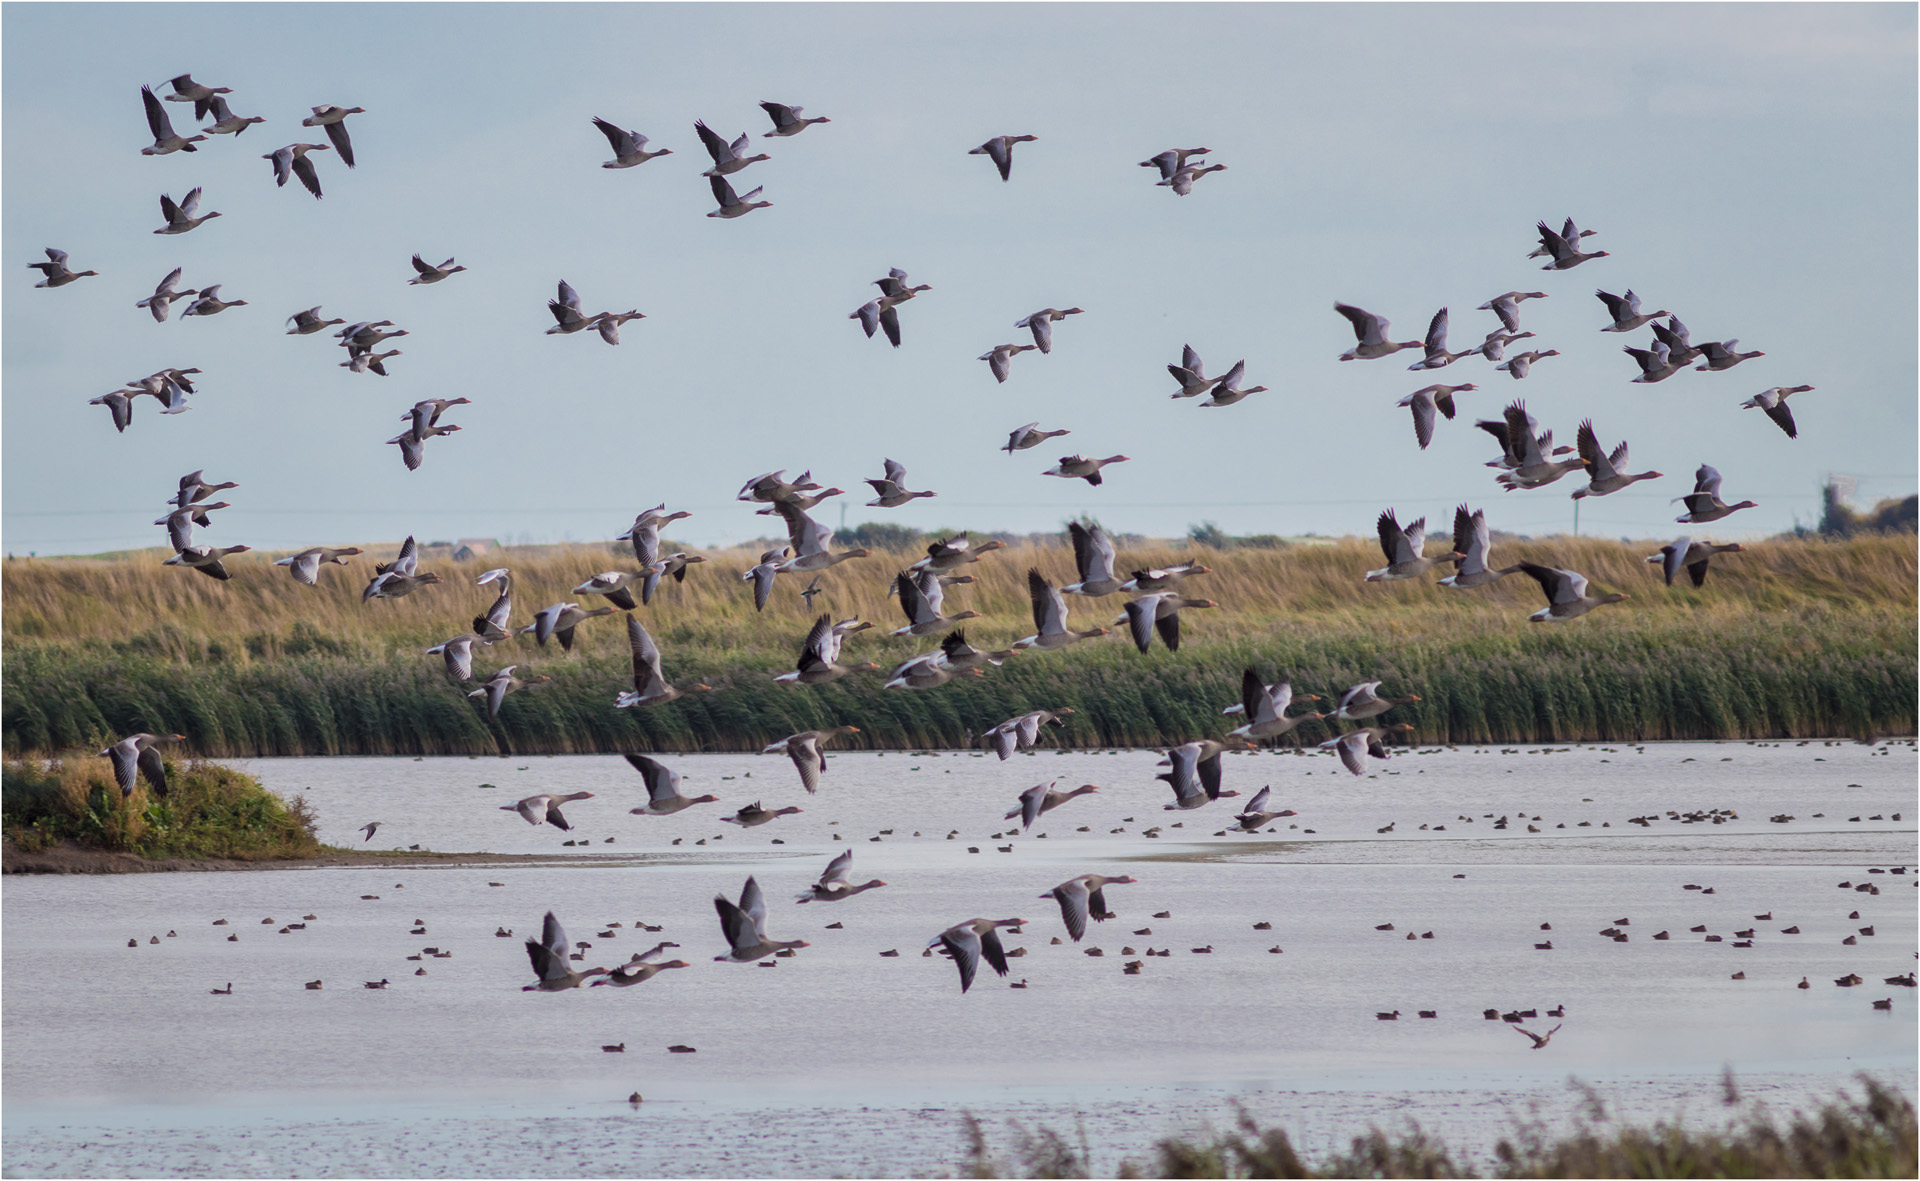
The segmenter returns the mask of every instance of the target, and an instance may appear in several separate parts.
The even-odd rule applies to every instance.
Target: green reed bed
[[[65,840],[108,851],[135,853],[151,859],[196,858],[263,860],[307,857],[319,852],[313,819],[298,796],[290,804],[264,789],[254,777],[202,759],[165,762],[169,791],[161,797],[142,779],[131,796],[122,797],[109,759],[84,750],[70,750],[52,758],[8,758],[0,768],[0,823],[11,846],[33,853]]]

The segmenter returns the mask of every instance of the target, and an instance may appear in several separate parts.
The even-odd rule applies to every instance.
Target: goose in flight
[[[203,189],[198,186],[188,192],[183,200],[176,204],[168,194],[162,194],[160,198],[161,209],[167,225],[153,232],[157,234],[171,235],[185,233],[214,218],[223,215],[218,211],[197,215]]]
[[[356,165],[349,134],[344,121],[350,115],[364,113],[364,109],[358,107],[344,108],[333,105],[322,105],[311,108],[313,114],[302,121],[303,126],[324,128],[333,147],[338,153],[342,161],[351,169]]]
[[[880,303],[882,307],[892,307],[915,298],[921,292],[933,289],[932,285],[924,284],[909,286],[906,281],[909,277],[907,272],[896,267],[891,269],[886,277],[872,281],[882,292]]]
[[[877,330],[884,330],[887,339],[893,347],[899,348],[901,338],[899,317],[895,306],[876,299],[864,304],[847,317],[859,320],[867,337],[871,339]]]
[[[627,987],[645,982],[661,971],[692,966],[685,961],[677,959],[663,962],[651,962],[667,948],[678,948],[678,943],[662,942],[652,949],[638,954],[629,962],[613,969],[602,977],[593,981],[591,986],[604,986]]]
[[[1068,879],[1040,898],[1051,898],[1058,902],[1064,923],[1073,941],[1078,943],[1083,938],[1089,917],[1099,922],[1113,916],[1106,909],[1103,891],[1108,885],[1133,884],[1138,880],[1128,876],[1105,876],[1094,874],[1085,874]]]
[[[533,970],[538,978],[534,984],[523,987],[522,991],[546,991],[551,992],[580,987],[588,978],[607,974],[609,969],[602,967],[589,968],[576,972],[568,967],[571,948],[563,928],[550,910],[545,916],[542,935],[539,939],[526,939],[525,944]]]
[[[1168,652],[1178,652],[1180,644],[1179,611],[1184,608],[1200,609],[1216,607],[1217,603],[1211,600],[1187,598],[1177,592],[1152,592],[1131,600],[1124,605],[1123,613],[1114,619],[1113,624],[1125,622],[1136,645],[1143,654],[1148,652],[1153,635],[1157,632]]]
[[[147,308],[156,322],[165,322],[168,318],[173,301],[199,294],[194,288],[177,292],[174,288],[181,276],[182,268],[176,267],[160,281],[151,295],[137,302],[134,306]]]
[[[1703,354],[1705,349],[1690,345],[1690,330],[1675,316],[1670,315],[1665,325],[1654,323],[1650,326],[1657,340],[1666,347],[1671,363],[1677,367],[1684,367]]]
[[[1156,168],[1160,172],[1162,181],[1170,180],[1176,172],[1185,167],[1190,156],[1209,154],[1210,148],[1201,147],[1192,149],[1169,149],[1138,163],[1142,167]]]
[[[1424,387],[1400,400],[1395,405],[1411,409],[1418,444],[1423,451],[1431,442],[1436,421],[1436,414],[1442,414],[1451,421],[1457,412],[1453,396],[1457,393],[1478,390],[1472,382],[1459,385],[1434,384]]]
[[[1578,240],[1588,236],[1593,236],[1597,231],[1579,229],[1572,218],[1568,217],[1564,222],[1560,235],[1565,242],[1577,244]],[[1547,245],[1543,244],[1538,246],[1527,256],[1529,259],[1549,256],[1551,252]]]
[[[329,150],[329,145],[321,144],[294,143],[262,156],[272,162],[277,187],[284,187],[290,175],[296,176],[307,190],[317,199],[323,196],[316,169],[307,154],[313,151]]]
[[[413,427],[399,435],[386,441],[390,445],[399,445],[404,464],[409,471],[418,470],[424,460],[424,443],[429,438],[453,433],[462,429],[458,424],[432,425],[423,431]],[[367,359],[367,368],[372,368],[375,363],[393,354],[378,355],[367,354],[355,360]]]
[[[1542,248],[1553,260],[1541,268],[1547,270],[1566,270],[1592,259],[1609,256],[1609,252],[1603,251],[1584,253],[1577,248],[1579,234],[1570,239],[1541,221],[1537,223]],[[1569,218],[1568,227],[1573,227]]]
[[[396,349],[385,352],[368,352],[350,353],[350,360],[338,364],[355,373],[371,372],[379,376],[385,377],[389,375],[385,363],[389,360],[402,354],[402,350]]]
[[[781,573],[818,571],[847,560],[872,556],[866,548],[836,552],[832,551],[833,531],[810,518],[803,509],[788,501],[774,501],[775,510],[788,527],[790,546],[796,555],[778,566]]]
[[[1114,578],[1115,546],[1098,522],[1091,525],[1071,520],[1068,525],[1079,581],[1061,588],[1062,593],[1098,597],[1117,593],[1123,589],[1123,583]]]
[[[1235,816],[1236,826],[1242,831],[1252,833],[1274,820],[1295,814],[1290,810],[1274,811],[1266,810],[1271,798],[1271,787],[1267,786],[1262,788],[1252,799],[1243,811]]]
[[[1561,355],[1558,350],[1549,349],[1542,351],[1531,350],[1516,354],[1495,366],[1497,370],[1506,371],[1515,381],[1529,376],[1531,364],[1542,358]]]
[[[553,679],[545,675],[537,675],[523,679],[513,675],[516,666],[507,666],[492,675],[481,687],[467,693],[468,697],[485,697],[489,720],[497,720],[501,706],[508,694],[542,683],[549,682]]]
[[[814,124],[830,122],[829,117],[801,117],[802,107],[764,101],[759,104],[773,122],[773,130],[763,134],[763,138],[794,136]]]
[[[216,122],[202,130],[205,135],[231,134],[237,136],[245,131],[248,126],[266,121],[264,117],[240,117],[233,114],[224,98],[216,94],[207,99],[207,109],[195,118],[205,118],[210,114]]]
[[[43,281],[35,284],[35,288],[55,288],[69,284],[83,277],[97,276],[99,272],[91,270],[75,272],[68,267],[68,255],[66,251],[50,247],[45,249],[47,261],[26,264],[32,269],[40,270],[44,276]]]
[[[1532,1040],[1532,1049],[1537,1050],[1544,1048],[1548,1043],[1553,1035],[1563,1027],[1563,1023],[1555,1026],[1544,1034],[1536,1034],[1516,1024],[1511,1027]]]
[[[1001,761],[1006,761],[1017,749],[1032,749],[1037,743],[1041,726],[1063,727],[1067,725],[1066,716],[1075,712],[1072,708],[1064,707],[1054,710],[1036,710],[1011,718],[991,728],[982,736],[984,744],[994,749]]]
[[[1066,792],[1054,791],[1051,782],[1037,785],[1021,793],[1018,806],[1004,815],[1003,819],[1021,819],[1023,832],[1029,830],[1034,822],[1043,814],[1078,796],[1099,790],[1096,785],[1086,784]]]
[[[1127,461],[1131,458],[1122,454],[1099,459],[1092,459],[1076,454],[1063,457],[1055,467],[1040,474],[1050,476],[1085,479],[1090,485],[1098,486],[1103,483],[1102,468],[1110,464]]]
[[[183,316],[210,316],[235,306],[246,306],[248,301],[242,300],[226,301],[221,299],[218,294],[221,284],[214,284],[202,289],[197,294],[197,298],[182,312]]]
[[[1257,740],[1281,736],[1305,722],[1323,719],[1329,715],[1317,711],[1289,717],[1286,712],[1295,697],[1290,681],[1284,678],[1270,686],[1263,683],[1256,670],[1249,668],[1243,671],[1240,702],[1227,708],[1224,713],[1241,713],[1247,722],[1231,731],[1228,736],[1245,740]],[[1318,701],[1319,695],[1302,695],[1302,700]],[[1256,800],[1254,807],[1258,808],[1260,801]]]
[[[696,131],[703,145],[713,160],[713,167],[701,174],[715,180],[739,171],[756,162],[770,159],[769,155],[744,156],[750,148],[750,138],[745,132],[730,143],[714,132],[702,121],[697,120],[695,124]],[[714,187],[718,199],[719,186]]]
[[[1630,597],[1626,593],[1590,594],[1587,577],[1573,571],[1530,563],[1520,563],[1521,571],[1538,582],[1547,596],[1548,606],[1529,616],[1531,622],[1566,621],[1577,618],[1601,605],[1625,601]]]
[[[805,810],[797,806],[790,806],[774,810],[766,809],[757,801],[752,804],[741,807],[734,815],[720,817],[722,822],[736,824],[743,828],[755,827],[768,823],[781,816],[800,813]]]
[[[1508,491],[1518,488],[1538,488],[1555,482],[1570,472],[1583,469],[1586,461],[1576,454],[1566,460],[1556,460],[1551,457],[1575,450],[1567,447],[1553,448],[1551,430],[1537,435],[1533,433],[1534,421],[1526,411],[1523,402],[1517,401],[1507,407],[1505,413],[1505,439],[1517,448],[1510,467],[1507,460],[1498,461],[1505,468],[1496,479]]]
[[[1422,359],[1409,366],[1409,370],[1416,371],[1442,368],[1458,360],[1479,352],[1478,347],[1457,353],[1448,350],[1446,340],[1449,324],[1449,308],[1443,307],[1432,317],[1423,345],[1425,354]]]
[[[139,776],[146,778],[155,795],[164,798],[169,791],[163,760],[156,746],[185,741],[185,736],[180,734],[158,735],[143,732],[130,735],[98,753],[112,760],[115,778],[124,798],[131,796]]]
[[[1388,563],[1384,568],[1366,573],[1366,581],[1375,582],[1411,579],[1424,574],[1436,566],[1465,556],[1452,553],[1431,557],[1423,556],[1426,517],[1417,518],[1409,527],[1401,528],[1393,509],[1382,512],[1377,520],[1379,540]]]
[[[604,314],[589,317],[584,314],[578,293],[564,279],[559,281],[557,298],[548,302],[549,310],[556,320],[556,324],[546,330],[546,334],[572,334],[598,325]]]
[[[321,306],[317,305],[309,309],[298,312],[288,318],[287,323],[291,326],[286,334],[308,335],[319,332],[330,326],[345,323],[343,319],[321,319],[319,315]]]
[[[1365,773],[1365,758],[1370,757],[1385,760],[1391,757],[1381,738],[1389,730],[1410,731],[1414,728],[1406,724],[1385,727],[1364,727],[1351,731],[1319,744],[1319,749],[1335,751],[1348,771],[1357,777]]]
[[[1213,384],[1212,395],[1208,400],[1199,404],[1203,407],[1212,408],[1230,406],[1242,400],[1253,393],[1266,391],[1268,387],[1260,386],[1242,388],[1238,385],[1244,373],[1245,364],[1243,360],[1235,363],[1227,372]]]
[[[903,662],[891,672],[883,688],[918,689],[936,687],[960,676],[979,678],[984,676],[984,666],[996,666],[1012,655],[1014,650],[985,651],[972,647],[967,641],[963,630],[957,629],[942,639],[940,651],[915,657]]]
[[[1623,296],[1616,296],[1603,290],[1596,289],[1595,294],[1606,306],[1614,322],[1599,331],[1617,333],[1634,331],[1656,319],[1671,315],[1663,309],[1650,314],[1643,314],[1640,310],[1640,300],[1630,288]]]
[[[406,539],[393,563],[376,563],[374,576],[363,593],[363,602],[379,597],[402,597],[418,587],[441,583],[441,577],[433,572],[417,573],[418,554],[415,539],[410,535]]]
[[[1010,433],[1008,443],[1000,449],[1010,454],[1019,450],[1029,449],[1039,445],[1049,439],[1071,433],[1068,429],[1048,431],[1039,429],[1039,423],[1036,421],[1017,428]]]
[[[882,478],[865,480],[874,488],[877,499],[867,503],[867,507],[899,507],[917,498],[936,496],[932,491],[909,492],[905,490],[906,471],[902,465],[891,459],[884,459],[884,474]]]
[[[633,597],[631,586],[647,577],[646,572],[608,571],[597,574],[574,588],[571,593],[604,595],[615,606],[627,611],[635,610],[639,604]]]
[[[823,614],[817,619],[805,639],[794,670],[775,677],[776,683],[788,685],[809,685],[830,683],[851,672],[862,671],[876,671],[881,667],[871,661],[849,666],[838,664],[838,658],[845,635],[872,625],[849,626],[852,620],[840,625],[833,624],[829,615]]]
[[[632,661],[633,689],[620,691],[615,702],[615,708],[644,707],[668,702],[688,692],[711,691],[707,685],[696,683],[686,690],[677,689],[666,682],[661,672],[661,655],[655,643],[635,614],[627,614],[626,619]]]
[[[1696,542],[1684,536],[1663,547],[1660,552],[1645,559],[1647,563],[1661,566],[1666,586],[1672,586],[1677,575],[1684,569],[1696,588],[1704,585],[1711,558],[1716,553],[1744,552],[1745,547],[1738,544],[1718,545]]]
[[[1517,340],[1536,336],[1531,331],[1521,332],[1510,332],[1500,329],[1489,333],[1476,351],[1490,362],[1499,362],[1505,359],[1505,347]]]
[[[1061,592],[1046,581],[1037,568],[1030,568],[1028,576],[1031,605],[1037,633],[1016,641],[1010,646],[1015,650],[1034,648],[1049,650],[1061,648],[1081,640],[1095,638],[1108,634],[1108,628],[1095,628],[1084,632],[1071,630],[1066,626],[1067,608]]]
[[[469,269],[462,265],[455,265],[455,259],[449,258],[437,266],[425,262],[419,253],[412,255],[411,264],[417,273],[417,277],[409,281],[409,285],[420,285],[436,283],[455,273]]]
[[[1170,187],[1176,195],[1185,196],[1191,194],[1193,183],[1211,173],[1226,170],[1227,166],[1223,164],[1214,164],[1209,166],[1187,165],[1176,170],[1173,175],[1157,183],[1157,187]]]
[[[1628,463],[1628,444],[1624,441],[1609,454],[1603,451],[1590,419],[1581,421],[1576,436],[1578,453],[1585,465],[1590,481],[1588,486],[1572,493],[1574,499],[1608,495],[1641,480],[1661,477],[1663,473],[1656,471],[1629,475],[1624,470]]]
[[[145,391],[122,391],[118,390],[90,399],[88,404],[106,406],[110,411],[117,432],[124,432],[131,422],[132,405],[131,398]]]
[[[347,557],[363,553],[359,547],[336,548],[314,547],[275,562],[276,566],[286,566],[294,579],[304,585],[317,586],[318,573],[323,563],[347,565]]]
[[[1159,764],[1170,769],[1156,778],[1168,783],[1175,794],[1175,803],[1164,806],[1164,810],[1187,810],[1200,807],[1219,798],[1238,796],[1238,791],[1222,791],[1221,786],[1222,777],[1221,754],[1228,749],[1248,749],[1256,745],[1246,739],[1227,744],[1209,739],[1175,746],[1167,751],[1167,758]]]
[[[1183,345],[1183,356],[1180,365],[1168,364],[1167,369],[1180,385],[1180,392],[1170,396],[1175,399],[1196,397],[1206,394],[1218,383],[1219,379],[1210,379],[1205,376],[1202,358],[1190,345]]]
[[[607,138],[616,158],[601,165],[605,169],[621,169],[633,167],[654,158],[672,153],[671,149],[647,151],[648,137],[636,131],[625,130],[599,117],[594,117],[592,122]]]
[[[727,953],[714,957],[716,961],[744,963],[753,961],[782,950],[808,947],[806,940],[775,941],[768,938],[765,931],[766,909],[764,897],[754,878],[748,877],[738,905],[717,894],[714,900],[723,932],[731,946]]]
[[[841,735],[858,733],[860,728],[850,725],[841,725],[828,730],[803,731],[789,736],[767,746],[760,754],[785,753],[798,770],[804,788],[810,794],[816,794],[821,776],[827,768],[825,755],[821,751],[822,745]]]
[[[1036,346],[1044,355],[1050,353],[1052,341],[1052,324],[1074,314],[1083,314],[1083,309],[1076,307],[1062,310],[1049,307],[1035,312],[1015,322],[1013,326],[1029,328]]]
[[[442,655],[448,673],[455,681],[466,682],[471,681],[474,645],[488,643],[483,637],[468,632],[426,649],[424,654],[431,655],[437,654]]]
[[[1423,347],[1423,341],[1392,342],[1386,339],[1390,326],[1389,321],[1357,307],[1336,302],[1333,309],[1348,319],[1354,330],[1358,341],[1355,347],[1340,356],[1338,360],[1375,359],[1387,356],[1402,349]]]
[[[854,850],[848,849],[832,859],[817,881],[795,899],[797,903],[841,901],[866,890],[886,886],[885,881],[874,879],[856,886],[850,883],[849,877]]]
[[[500,806],[499,810],[515,812],[530,825],[537,826],[544,822],[562,830],[571,830],[572,826],[560,811],[562,805],[573,801],[594,798],[594,793],[583,791],[563,795],[539,794],[524,798],[512,804]]]
[[[698,804],[717,801],[717,797],[710,794],[699,797],[685,797],[679,793],[680,775],[670,767],[644,755],[624,754],[624,758],[642,777],[649,794],[648,803],[638,808],[631,809],[629,814],[670,815]]]
[[[1038,137],[1031,135],[1023,135],[997,136],[970,150],[968,154],[979,155],[987,155],[992,160],[1004,182],[1010,180],[1012,146],[1018,143],[1036,141]]]
[[[1141,569],[1132,570],[1130,579],[1119,587],[1122,593],[1141,594],[1173,589],[1188,577],[1211,573],[1211,569],[1195,562],[1189,562],[1163,568]]]
[[[511,574],[507,568],[497,568],[483,573],[476,580],[476,585],[483,586],[496,581],[500,582],[501,589],[494,603],[482,614],[475,617],[472,624],[473,632],[483,642],[489,645],[508,638],[513,634],[521,634],[515,629],[511,630],[510,618],[512,605],[511,590]]]
[[[176,550],[189,549],[192,544],[192,531],[195,524],[204,527],[210,525],[210,519],[207,514],[212,511],[232,506],[227,501],[207,504],[193,504],[178,508],[152,524],[164,524],[168,527],[169,543]]]
[[[1395,698],[1383,698],[1377,695],[1377,691],[1382,682],[1377,680],[1355,685],[1342,694],[1332,717],[1338,720],[1358,721],[1378,716],[1399,705],[1409,704],[1421,700],[1417,695]]]
[[[1004,383],[1009,377],[1012,358],[1021,352],[1035,350],[1038,346],[1007,343],[995,346],[987,353],[976,359],[988,362],[992,373],[998,383]]]
[[[1707,342],[1701,346],[1701,353],[1706,359],[1706,363],[1694,367],[1696,371],[1724,371],[1733,367],[1743,360],[1764,356],[1764,352],[1757,350],[1749,351],[1744,353],[1736,351],[1738,342],[1737,338],[1719,342]]]
[[[1815,388],[1809,385],[1791,387],[1772,387],[1759,393],[1741,404],[1741,408],[1760,408],[1791,438],[1797,438],[1797,428],[1790,409],[1785,401],[1792,394],[1811,391]]]
[[[564,602],[550,605],[535,614],[534,621],[528,628],[543,648],[551,637],[558,639],[564,651],[570,651],[573,645],[575,629],[586,620],[615,613],[615,607],[605,606],[589,610],[580,608],[577,604]]]
[[[204,479],[204,469],[200,469],[181,477],[178,483],[176,495],[169,499],[168,503],[183,507],[200,502],[216,492],[241,486],[236,482],[223,482],[216,484],[207,483]]]
[[[164,155],[179,151],[194,152],[198,149],[194,145],[207,139],[205,134],[184,137],[176,134],[171,125],[170,120],[160,100],[149,86],[143,85],[141,91],[148,124],[154,139],[153,145],[141,149],[141,154],[152,156]]]
[[[165,97],[165,101],[194,103],[195,109],[195,119],[205,118],[215,96],[233,93],[232,88],[210,87],[194,82],[190,74],[183,74],[168,80],[173,92]]]
[[[165,560],[162,564],[185,566],[222,581],[230,579],[231,575],[224,567],[222,559],[233,554],[249,551],[252,547],[241,545],[225,547],[212,547],[197,545],[178,551],[174,557]]]
[[[997,934],[997,929],[1003,927],[1020,928],[1027,920],[1016,918],[993,920],[974,918],[949,928],[929,942],[928,947],[943,947],[958,967],[963,995],[969,989],[977,973],[979,961],[983,956],[998,975],[1005,977],[1009,970],[1005,951]]]
[[[705,216],[729,219],[743,216],[758,208],[770,207],[772,202],[758,200],[764,187],[757,187],[743,195],[736,195],[731,185],[722,176],[713,176],[710,181],[712,193],[720,208],[710,212]]]
[[[756,611],[762,611],[770,597],[780,566],[791,553],[790,549],[784,547],[763,552],[759,562],[741,575],[741,581],[753,582]]]
[[[1722,478],[1719,472],[1709,465],[1703,464],[1697,469],[1695,487],[1692,493],[1674,500],[1685,504],[1687,512],[1676,520],[1680,523],[1707,523],[1722,519],[1736,511],[1757,506],[1756,502],[1746,501],[1730,505],[1720,499],[1719,492]]]
[[[975,547],[964,533],[955,537],[931,542],[927,548],[927,557],[918,560],[909,568],[916,571],[930,569],[944,573],[956,569],[961,565],[979,562],[981,554],[1005,547],[1005,543],[997,540],[988,540]]]
[[[943,576],[931,569],[917,572],[901,572],[896,577],[893,588],[909,623],[890,634],[897,636],[911,635],[924,636],[943,630],[960,621],[980,617],[980,613],[970,610],[960,612],[952,616],[942,615],[944,594]]]
[[[1477,310],[1493,310],[1508,333],[1520,333],[1518,304],[1528,299],[1546,298],[1548,293],[1511,291],[1495,297],[1479,306]]]
[[[1457,561],[1455,573],[1439,580],[1439,585],[1453,589],[1467,589],[1491,584],[1508,575],[1519,571],[1519,565],[1496,569],[1489,567],[1490,539],[1484,511],[1470,511],[1465,504],[1456,507],[1453,532],[1455,552],[1464,556]]]

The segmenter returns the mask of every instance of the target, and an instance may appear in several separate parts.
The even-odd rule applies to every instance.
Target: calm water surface
[[[959,1112],[1085,1129],[1100,1168],[1176,1129],[1229,1122],[1234,1099],[1321,1149],[1371,1122],[1414,1116],[1465,1147],[1484,1149],[1530,1101],[1566,1111],[1570,1075],[1599,1084],[1625,1114],[1717,1117],[1717,1077],[1730,1064],[1757,1095],[1788,1107],[1867,1070],[1914,1090],[1915,994],[1880,981],[1915,968],[1915,751],[1813,743],[1436,750],[1402,755],[1355,779],[1328,756],[1228,755],[1225,782],[1241,799],[1170,813],[1152,754],[836,754],[815,797],[781,756],[669,756],[687,792],[722,798],[665,819],[628,814],[646,795],[619,758],[260,760],[245,765],[277,792],[305,795],[328,843],[361,845],[360,825],[383,821],[373,847],[552,855],[532,863],[10,879],[4,893],[6,1175],[734,1175],[935,1174],[959,1167]],[[638,987],[532,994],[522,941],[551,907],[598,965],[667,939],[690,964]],[[1028,918],[1008,986],[986,970],[964,997],[950,962],[920,952],[944,926],[975,916]],[[770,936],[812,944],[773,968],[712,962],[725,948],[710,901],[751,874],[767,889]],[[1069,943],[1047,889],[1084,871],[1137,877],[1107,892],[1117,916]],[[890,883],[840,904],[791,904],[832,855],[850,847],[856,879]],[[1018,836],[1003,815],[1028,785],[1100,785]],[[1263,835],[1221,833],[1237,803],[1266,784],[1294,815]],[[498,809],[524,794],[583,791],[564,833]],[[1481,1010],[1561,1006],[1565,1024],[1544,1051]],[[806,811],[745,832],[718,820],[754,800]]]

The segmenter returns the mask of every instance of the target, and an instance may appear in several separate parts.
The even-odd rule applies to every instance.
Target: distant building
[[[461,540],[455,544],[452,555],[453,560],[457,562],[466,562],[492,553],[501,547],[499,542],[494,539],[469,538]]]

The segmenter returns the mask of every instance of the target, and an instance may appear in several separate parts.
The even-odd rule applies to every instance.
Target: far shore
[[[317,857],[248,860],[179,858],[150,860],[133,853],[88,848],[68,839],[42,851],[26,852],[7,844],[0,848],[0,874],[124,874],[166,872],[207,872],[385,866],[397,869],[415,867],[551,865],[586,862],[596,865],[622,864],[659,859],[651,855],[595,856],[587,859],[577,855],[549,854],[452,853],[415,850],[360,850],[329,847]]]

